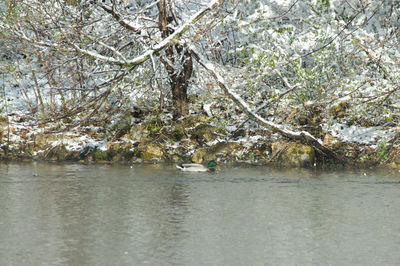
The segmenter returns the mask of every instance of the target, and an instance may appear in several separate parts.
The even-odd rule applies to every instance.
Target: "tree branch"
[[[148,60],[150,56],[160,51],[169,45],[177,43],[182,35],[188,30],[198,21],[213,9],[220,5],[224,0],[213,0],[207,7],[194,14],[188,21],[176,29],[173,33],[156,45],[142,54],[132,59],[128,60],[123,60],[117,59],[113,57],[108,56],[104,56],[95,51],[85,49],[80,47],[76,44],[70,41],[67,42],[76,50],[82,54],[98,60],[112,64],[131,67],[135,65],[139,65]],[[34,40],[28,37],[22,32],[17,30],[9,29],[13,31],[16,35],[25,40],[31,43],[40,47],[50,47],[56,49],[60,49],[60,46],[56,44],[48,42],[42,42]],[[7,28],[0,24],[0,30],[7,30]],[[64,37],[68,37],[63,31]],[[105,11],[108,12],[106,7]]]
[[[130,22],[123,19],[122,19],[120,15],[114,11],[114,9],[103,4],[99,4],[100,7],[105,11],[113,16],[121,26],[131,31],[133,31],[138,34],[141,34],[141,30],[138,29],[134,26]]]

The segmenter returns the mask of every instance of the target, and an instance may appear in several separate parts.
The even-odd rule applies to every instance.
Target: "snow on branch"
[[[210,11],[215,8],[220,4],[221,0],[213,0],[207,7],[194,14],[188,21],[176,29],[173,33],[156,45],[145,52],[141,55],[129,60],[120,60],[110,57],[103,56],[93,51],[86,50],[74,45],[75,49],[84,54],[99,60],[114,64],[129,66],[139,65],[147,60],[154,54],[160,51],[170,44],[174,43],[179,41],[179,39],[193,24],[199,20],[206,14]]]
[[[114,9],[103,4],[98,5],[105,11],[110,14],[117,20],[120,25],[127,29],[135,32],[140,35],[141,31],[133,25],[132,23],[121,18],[121,17]]]
[[[179,27],[170,35],[159,43],[142,54],[132,59],[126,59],[117,54],[118,58],[110,56],[105,56],[100,54],[96,51],[83,48],[71,41],[69,41],[66,33],[61,31],[65,38],[73,48],[81,53],[94,59],[112,64],[126,66],[130,67],[141,64],[150,58],[154,54],[160,51],[169,45],[178,42],[181,36],[205,15],[213,9],[220,5],[223,0],[213,0],[208,6],[196,13],[188,19],[188,21]],[[24,33],[14,29],[13,32],[23,39],[35,45],[43,47],[51,47],[57,49],[61,48],[57,44],[46,42],[41,42],[31,38],[27,37]],[[128,28],[132,25],[125,21],[123,21],[124,27]],[[113,12],[112,10],[105,6],[101,7],[107,12]],[[118,19],[121,23],[121,18],[116,14],[111,13]],[[7,29],[4,25],[0,24],[0,30]],[[132,28],[133,31],[139,32],[137,28]],[[116,54],[116,50],[110,49]],[[101,44],[99,45],[105,46],[105,44]],[[111,48],[108,45],[107,49]]]
[[[133,59],[126,61],[125,65],[137,65],[142,63],[148,59],[155,53],[160,51],[170,44],[175,43],[173,42],[178,42],[180,37],[196,22],[201,19],[204,15],[216,7],[220,4],[221,0],[213,0],[206,8],[196,13],[185,23],[179,27],[170,35],[162,41],[149,50],[143,54]]]
[[[343,158],[334,152],[330,149],[322,145],[322,141],[318,139],[306,131],[293,131],[287,128],[282,125],[274,123],[270,121],[266,120],[251,110],[251,109],[243,99],[229,88],[223,78],[216,70],[212,63],[195,52],[195,48],[192,46],[190,46],[192,54],[199,64],[203,66],[214,78],[217,82],[218,86],[223,90],[225,94],[231,98],[252,120],[276,133],[294,140],[299,140],[303,142],[307,143],[330,158],[333,158],[343,163],[349,163]]]

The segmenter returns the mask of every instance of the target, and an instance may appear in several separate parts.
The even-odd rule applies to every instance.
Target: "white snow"
[[[382,141],[387,140],[386,141],[393,137],[395,133],[395,129],[391,130],[386,130],[382,127],[370,127],[368,128],[354,125],[350,126],[341,123],[337,123],[330,126],[326,124],[322,125],[323,129],[328,132],[334,137],[338,138],[344,142],[349,142],[369,145],[378,143]]]

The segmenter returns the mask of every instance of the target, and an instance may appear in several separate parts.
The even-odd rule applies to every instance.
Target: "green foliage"
[[[330,7],[330,0],[317,0],[317,4],[321,4],[319,5],[323,6],[327,8]]]
[[[248,159],[250,162],[254,162],[255,158],[255,156],[254,152],[251,151],[248,155]]]
[[[381,141],[378,144],[377,152],[377,156],[380,162],[381,161],[386,160],[388,157],[388,153],[387,142],[385,139]]]
[[[152,115],[147,119],[145,123],[145,127],[150,133],[150,135],[154,135],[158,133],[161,129],[163,125],[163,123],[160,116]]]
[[[370,159],[370,156],[367,154],[362,156],[359,158],[360,163],[361,162],[362,162],[366,161]]]
[[[330,12],[329,11],[330,5],[330,1],[328,0],[317,0],[315,5],[318,11],[326,13]]]
[[[278,28],[274,30],[276,32],[281,34],[289,32],[289,33],[293,31],[295,29],[292,27],[286,26],[286,27],[284,26],[279,28]]]

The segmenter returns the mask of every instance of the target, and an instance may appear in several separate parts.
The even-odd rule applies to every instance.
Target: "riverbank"
[[[150,114],[140,117],[129,115],[111,121],[95,122],[89,126],[75,125],[67,119],[40,124],[31,119],[15,115],[9,115],[9,120],[1,117],[0,124],[0,160],[24,160],[69,161],[103,163],[119,162],[124,163],[153,163],[166,162],[177,163],[188,162],[203,163],[212,159],[216,160],[221,164],[243,163],[259,165],[270,165],[286,167],[298,167],[331,166],[338,167],[338,163],[317,152],[311,146],[282,139],[280,136],[260,127],[256,127],[252,129],[234,128],[224,125],[215,119],[204,114],[194,114],[176,121],[158,115]],[[355,142],[345,142],[334,136],[334,133],[326,132],[320,127],[319,135],[323,135],[323,144],[349,160],[351,166],[361,167],[382,166],[388,166],[394,168],[400,168],[400,147],[396,145],[399,134],[393,133],[391,139],[367,145]]]

